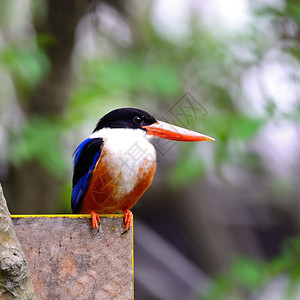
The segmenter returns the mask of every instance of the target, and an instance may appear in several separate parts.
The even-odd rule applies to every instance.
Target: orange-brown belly
[[[109,167],[104,164],[100,160],[95,169],[92,176],[87,190],[83,200],[80,212],[83,213],[88,213],[92,210],[100,214],[113,213],[127,209],[131,209],[147,189],[151,185],[156,168],[156,162],[152,163],[152,166],[146,165],[150,162],[146,161],[140,166],[137,173],[132,172],[135,177],[134,187],[128,192],[125,187],[126,183],[126,180],[132,180],[132,178],[124,178],[122,172],[116,170],[112,171]]]

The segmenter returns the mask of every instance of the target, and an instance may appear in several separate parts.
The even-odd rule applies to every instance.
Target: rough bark
[[[8,208],[3,193],[2,188],[0,183],[0,299],[27,299],[25,300],[35,299],[35,296],[31,280],[29,268],[25,258],[25,256],[15,232]]]

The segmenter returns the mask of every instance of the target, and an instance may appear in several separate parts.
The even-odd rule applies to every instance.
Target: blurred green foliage
[[[35,39],[30,39],[19,44],[12,43],[1,49],[0,50],[0,64],[6,71],[10,73],[13,78],[18,92],[20,97],[24,98],[29,95],[30,91],[42,80],[49,70],[50,66],[49,61],[47,56],[42,49],[35,47]]]
[[[16,125],[5,120],[12,102],[17,98],[15,111],[25,109],[32,92],[51,70],[51,64],[45,48],[57,41],[49,34],[37,34],[32,30],[17,29],[22,34],[11,36],[16,20],[11,17],[13,8],[10,1],[2,1],[0,5],[0,23],[1,33],[0,56],[1,76],[13,84],[9,100],[5,94],[0,101],[0,124],[5,132],[8,162],[17,167],[32,159],[36,160],[50,173],[62,181],[61,195],[57,205],[60,212],[69,211],[69,200],[71,188],[71,155],[81,138],[91,131],[98,118],[111,109],[118,107],[135,106],[146,109],[150,107],[155,115],[169,117],[168,110],[186,91],[190,91],[209,113],[204,117],[192,120],[190,127],[217,138],[209,150],[212,162],[207,162],[196,144],[187,144],[180,146],[175,163],[169,174],[169,184],[174,188],[188,187],[192,183],[212,171],[222,178],[222,166],[227,163],[232,166],[245,167],[250,173],[262,167],[260,158],[251,147],[253,141],[266,127],[270,121],[284,121],[292,123],[300,118],[300,100],[289,111],[281,112],[275,100],[261,86],[262,102],[262,112],[256,112],[251,97],[245,92],[244,79],[248,73],[262,66],[268,59],[268,55],[276,50],[283,61],[283,53],[299,64],[300,53],[299,46],[300,5],[293,1],[286,1],[286,6],[280,8],[264,7],[251,9],[255,20],[245,31],[234,34],[216,35],[200,26],[195,17],[191,14],[188,33],[181,41],[168,40],[153,27],[150,13],[145,16],[141,30],[140,44],[122,48],[117,46],[104,34],[100,32],[101,38],[114,50],[91,57],[74,54],[74,70],[68,108],[62,115],[49,119],[33,114],[26,115]],[[245,299],[271,280],[282,274],[290,279],[291,284],[286,294],[291,298],[300,278],[300,267],[299,263],[300,241],[296,238],[289,241],[281,254],[269,262],[265,262],[243,257],[237,259],[226,273],[217,277],[206,299],[212,300],[223,299]],[[45,18],[47,10],[41,1],[34,1],[28,23],[39,22]],[[278,178],[270,188],[273,192],[288,196],[291,191],[291,183]],[[270,22],[267,28],[274,28],[270,34],[258,26],[263,22]],[[291,81],[299,83],[299,78],[291,76]]]
[[[268,284],[272,290],[271,284],[277,280],[287,279],[288,284],[281,291],[280,299],[284,299],[289,300],[298,299],[296,293],[299,287],[300,279],[300,265],[299,261],[300,247],[300,237],[296,237],[286,241],[283,248],[282,253],[268,262],[253,259],[248,257],[242,256],[236,259],[233,263],[229,271],[216,277],[212,286],[207,294],[203,299],[208,300],[213,300],[234,299],[232,300],[248,299],[252,295],[257,295],[264,289],[268,288]]]
[[[124,57],[113,59],[95,59],[82,62],[80,69],[80,75],[78,79],[78,84],[74,90],[71,103],[71,107],[75,110],[90,110],[90,106],[97,105],[102,101],[107,103],[114,99],[125,97],[123,101],[133,102],[129,100],[132,96],[142,94],[152,94],[162,98],[172,96],[180,92],[180,80],[178,75],[172,66],[167,62],[158,61],[154,63],[148,64],[142,59],[135,56],[129,55]]]
[[[63,150],[59,141],[60,133],[62,130],[62,124],[53,120],[51,121],[35,117],[30,119],[30,121],[25,124],[20,131],[15,131],[10,134],[10,148],[9,152],[13,163],[17,166],[23,163],[34,159],[40,162],[44,167],[47,170],[56,177],[60,178],[64,178],[66,174],[65,170],[67,169],[66,163],[64,159]]]

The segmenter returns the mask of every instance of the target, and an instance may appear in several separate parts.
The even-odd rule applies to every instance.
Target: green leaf
[[[197,179],[202,175],[204,174],[205,170],[205,165],[203,161],[204,160],[193,158],[190,158],[186,159],[181,159],[175,166],[172,170],[172,171],[169,178],[171,186],[175,188],[181,187],[185,185],[189,182],[193,181]]]
[[[218,276],[214,281],[213,284],[207,294],[204,298],[206,300],[220,300],[227,299],[226,297],[232,287],[232,285],[228,276],[220,275],[222,276]]]
[[[288,1],[288,4],[287,11],[293,19],[297,24],[299,27],[300,23],[300,5],[296,3],[291,2],[293,1]]]
[[[235,263],[232,270],[232,275],[235,281],[242,286],[252,290],[258,287],[262,284],[265,274],[264,268],[262,264],[254,260],[244,257],[240,257]]]
[[[35,87],[38,82],[46,75],[50,68],[50,64],[48,58],[44,52],[40,49],[31,47],[25,47],[12,45],[7,47],[0,52],[0,63],[13,74],[17,84],[20,92],[25,92],[29,89]]]
[[[264,122],[260,119],[249,118],[249,117],[244,116],[242,117],[238,117],[234,119],[233,118],[232,127],[232,137],[238,139],[247,140],[253,137],[259,130],[262,126]]]
[[[60,144],[60,127],[56,125],[53,121],[44,120],[39,118],[32,118],[23,128],[20,132],[12,133],[10,154],[13,162],[17,166],[31,159],[37,159],[45,168],[47,170],[55,176],[59,178],[63,177],[67,168],[66,164],[63,158],[63,153]]]

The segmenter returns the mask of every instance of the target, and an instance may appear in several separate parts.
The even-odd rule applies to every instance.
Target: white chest
[[[145,172],[150,172],[153,167],[156,163],[156,152],[154,147],[148,140],[144,131],[137,129],[138,130],[128,129],[102,129],[89,137],[100,137],[104,138],[103,155],[101,158],[101,163],[105,164],[109,172],[115,186],[115,192],[117,197],[121,197],[131,192],[137,183],[143,176]]]

